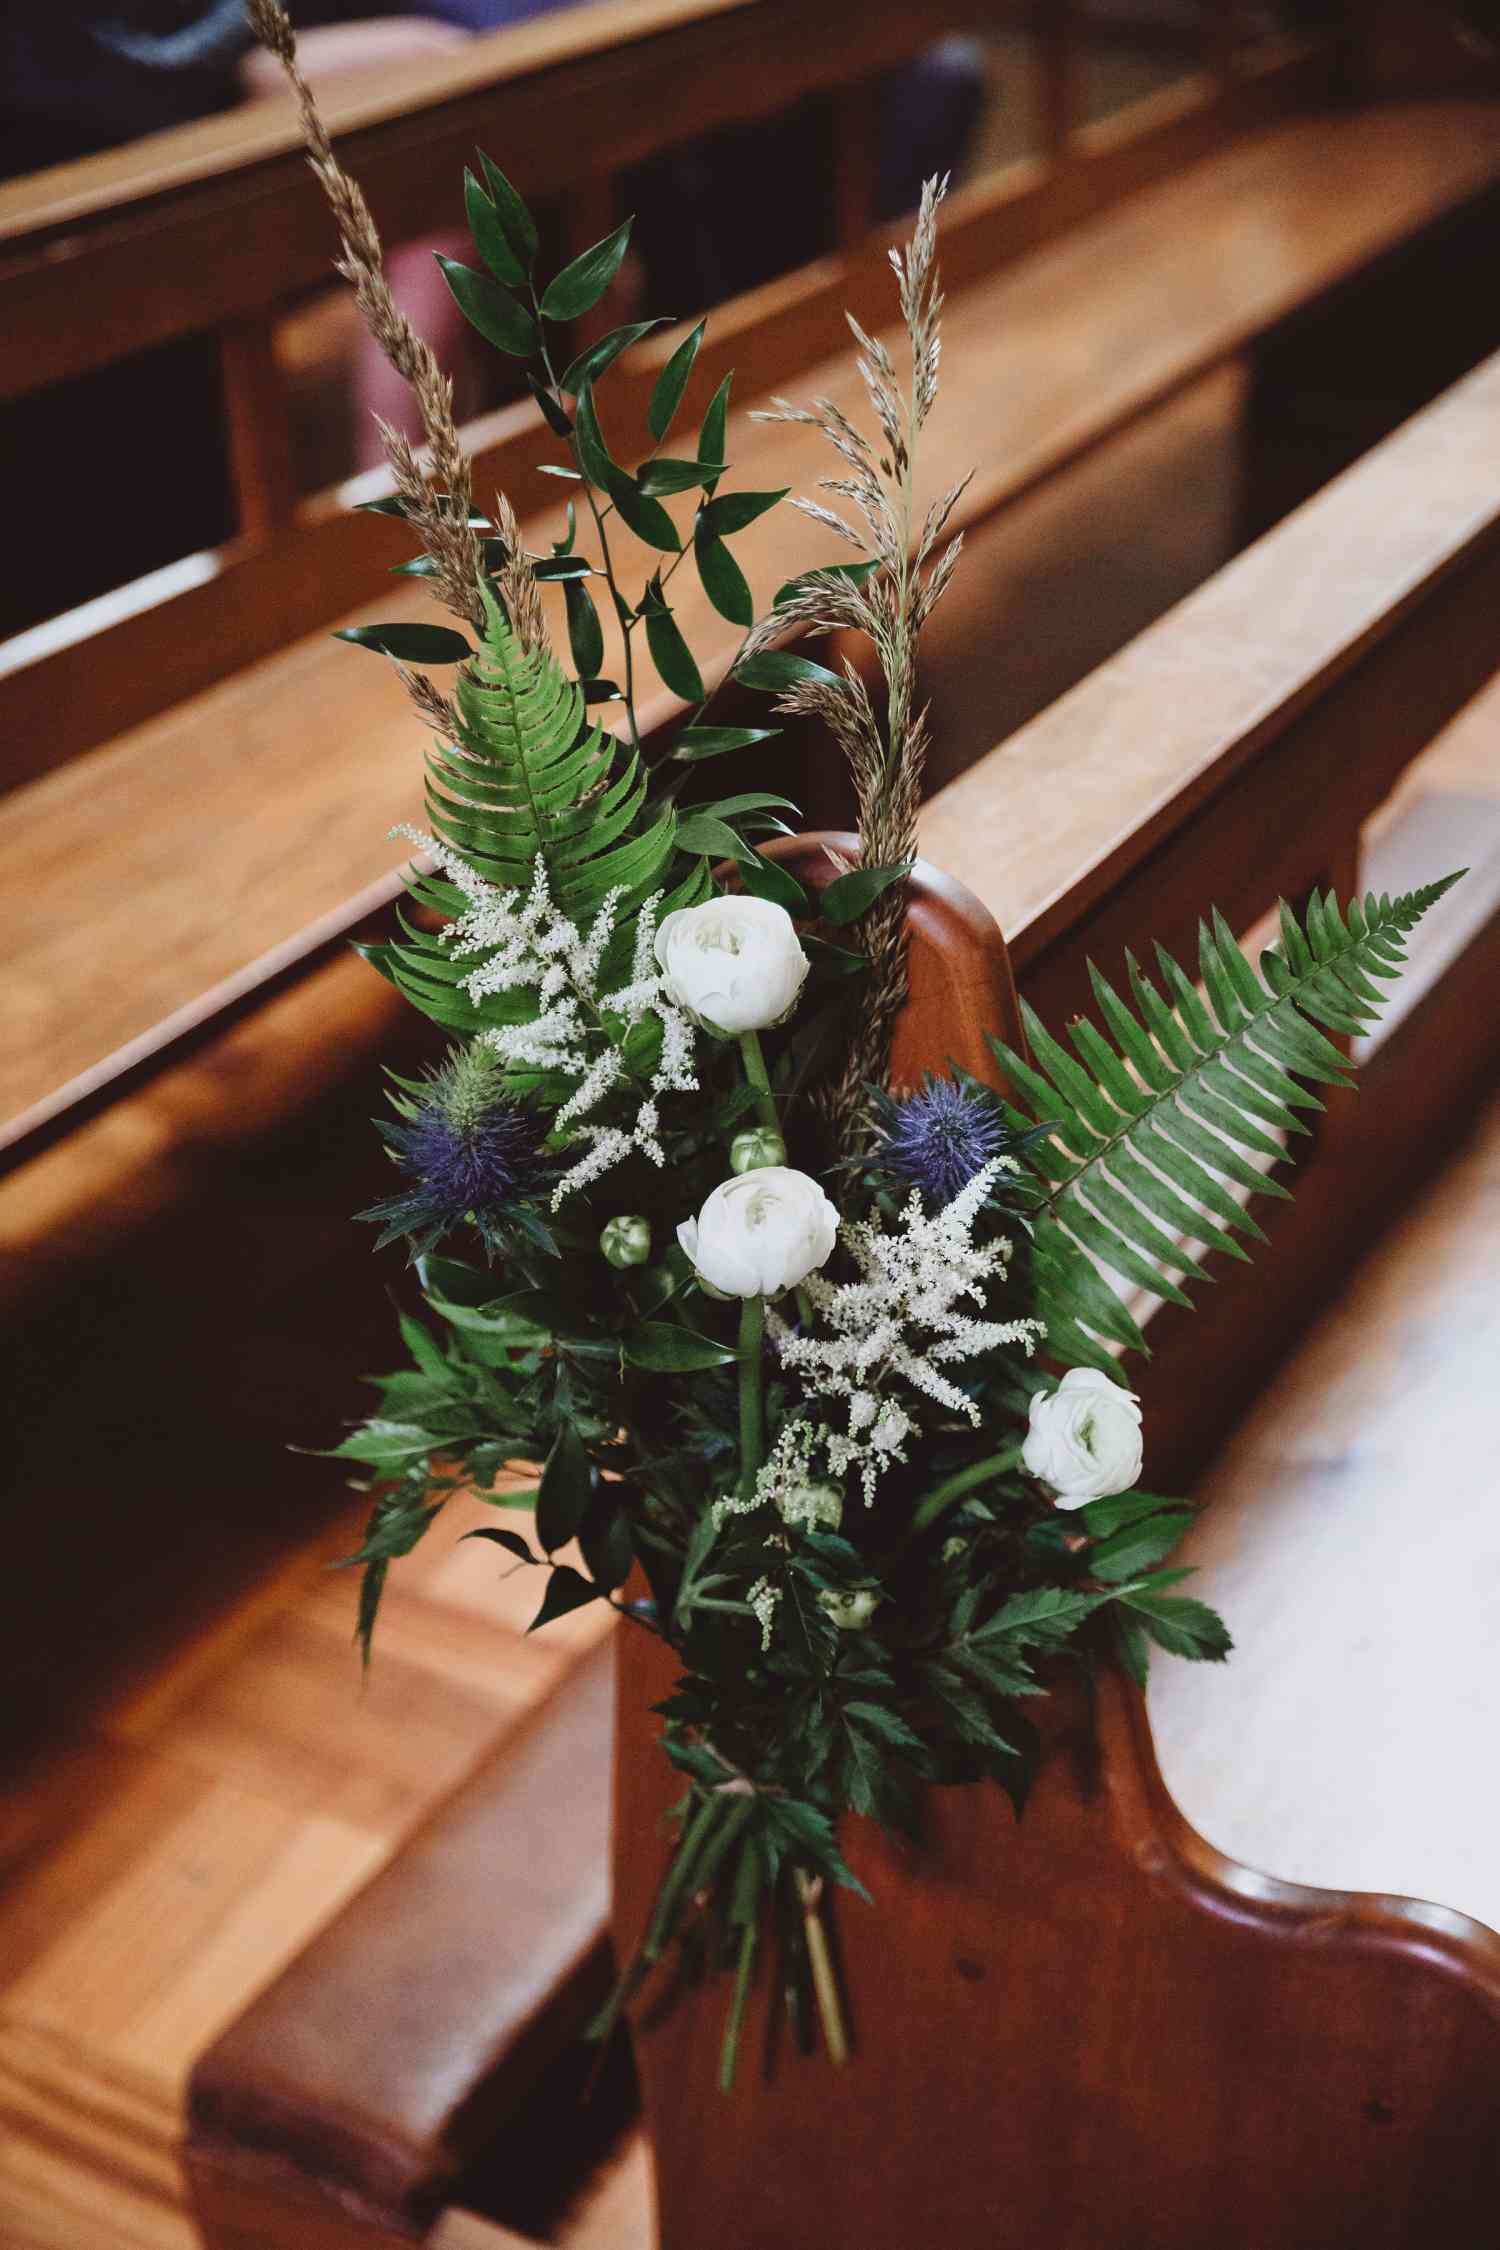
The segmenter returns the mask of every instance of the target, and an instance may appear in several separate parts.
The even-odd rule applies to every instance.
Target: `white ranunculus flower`
[[[794,1007],[810,967],[789,914],[775,902],[747,895],[722,896],[666,915],[656,931],[653,949],[671,999],[708,1029],[733,1037],[780,1023]]]
[[[683,1222],[677,1230],[679,1243],[702,1281],[729,1297],[771,1296],[796,1286],[827,1261],[835,1245],[839,1214],[818,1183],[799,1171],[785,1167],[762,1167],[732,1178],[711,1192],[696,1219]]]
[[[1140,1406],[1136,1397],[1099,1370],[1075,1367],[1066,1373],[1055,1392],[1034,1394],[1030,1404],[1029,1429],[1022,1453],[1022,1465],[1033,1476],[1052,1487],[1058,1508],[1072,1509],[1131,1488],[1140,1476],[1143,1458]]]

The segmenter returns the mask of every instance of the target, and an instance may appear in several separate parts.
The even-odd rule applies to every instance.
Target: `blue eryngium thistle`
[[[417,1086],[404,1081],[396,1104],[400,1121],[378,1127],[407,1183],[402,1193],[358,1215],[384,1225],[377,1247],[406,1236],[416,1257],[433,1249],[446,1235],[472,1222],[489,1253],[505,1247],[517,1232],[549,1250],[555,1245],[532,1203],[551,1179],[543,1148],[548,1123],[536,1110],[507,1093],[499,1060],[482,1047],[456,1049],[439,1069]]]
[[[898,1184],[917,1187],[937,1203],[948,1203],[988,1161],[1008,1150],[1014,1140],[994,1095],[976,1081],[927,1075],[920,1090],[901,1097],[877,1096],[875,1108],[879,1134],[873,1160],[877,1169]]]

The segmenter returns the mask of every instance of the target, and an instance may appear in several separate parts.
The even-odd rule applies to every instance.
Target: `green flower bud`
[[[607,1261],[616,1268],[624,1269],[642,1265],[651,1257],[652,1231],[650,1222],[646,1217],[637,1215],[621,1215],[608,1220],[599,1237],[600,1248]]]
[[[821,1593],[818,1598],[820,1606],[840,1630],[860,1630],[870,1622],[881,1599],[880,1593],[874,1589],[858,1589],[843,1595],[830,1590]]]
[[[780,1133],[763,1125],[746,1129],[735,1136],[730,1148],[730,1162],[733,1173],[742,1174],[757,1169],[785,1166],[787,1158],[786,1146]]]

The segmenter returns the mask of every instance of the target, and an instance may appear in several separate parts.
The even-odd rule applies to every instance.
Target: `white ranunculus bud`
[[[617,1268],[624,1269],[644,1264],[649,1260],[652,1244],[652,1231],[649,1219],[639,1215],[618,1215],[607,1222],[599,1237],[600,1248],[607,1261]]]
[[[679,1243],[702,1282],[730,1297],[772,1296],[795,1287],[827,1261],[835,1245],[839,1214],[817,1182],[795,1169],[766,1166],[732,1178],[711,1192],[696,1219],[683,1222],[677,1230]]]
[[[748,895],[731,895],[666,914],[655,934],[654,949],[670,998],[709,1031],[731,1036],[774,1026],[792,1011],[810,967],[789,913],[777,903]]]
[[[763,1125],[746,1129],[735,1136],[730,1149],[730,1168],[738,1174],[755,1169],[786,1165],[787,1148],[780,1134]]]
[[[881,1599],[879,1592],[871,1589],[858,1589],[842,1594],[828,1589],[818,1595],[819,1605],[840,1630],[860,1630],[870,1622]]]
[[[1131,1488],[1140,1476],[1143,1458],[1140,1406],[1135,1396],[1098,1369],[1074,1368],[1065,1374],[1055,1392],[1034,1394],[1030,1403],[1029,1428],[1022,1453],[1022,1465],[1033,1476],[1053,1489],[1058,1508],[1072,1509]]]

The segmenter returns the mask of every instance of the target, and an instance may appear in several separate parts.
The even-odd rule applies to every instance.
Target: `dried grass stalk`
[[[961,537],[931,559],[964,486],[960,483],[932,505],[916,535],[913,467],[918,438],[938,393],[942,298],[935,264],[937,210],[948,185],[945,177],[925,183],[913,237],[905,251],[890,252],[911,353],[910,386],[903,392],[890,352],[850,316],[860,371],[879,428],[881,450],[864,437],[830,399],[816,399],[810,411],[781,399],[755,418],[819,427],[849,473],[821,480],[821,489],[851,504],[864,524],[864,535],[842,514],[814,498],[794,502],[803,512],[856,547],[873,547],[878,566],[862,586],[831,572],[811,574],[802,592],[757,630],[751,646],[763,646],[789,628],[856,629],[871,639],[887,688],[883,725],[859,673],[846,661],[841,679],[800,681],[780,698],[780,709],[813,715],[830,729],[848,758],[854,782],[863,863],[870,867],[908,864],[916,856],[917,818],[927,743],[926,713],[915,704],[917,643],[921,627],[950,578],[961,548]],[[883,894],[860,925],[860,939],[871,960],[867,1007],[821,1097],[835,1136],[845,1151],[857,1146],[865,1131],[867,1086],[885,1081],[895,1020],[906,997],[906,886],[899,883]]]
[[[456,745],[459,740],[459,724],[456,706],[438,688],[428,675],[413,671],[402,664],[397,669],[411,701],[424,721],[446,745]]]
[[[380,239],[360,186],[340,165],[311,89],[298,65],[295,32],[280,0],[247,0],[248,18],[264,46],[281,64],[296,96],[309,159],[338,225],[342,252],[335,269],[351,283],[359,311],[373,339],[415,394],[430,453],[431,477],[423,472],[407,439],[381,423],[382,440],[400,498],[436,569],[432,585],[449,610],[478,628],[484,617],[478,589],[480,554],[477,536],[471,525],[471,475],[454,420],[452,388],[430,349],[396,305],[385,277]]]

